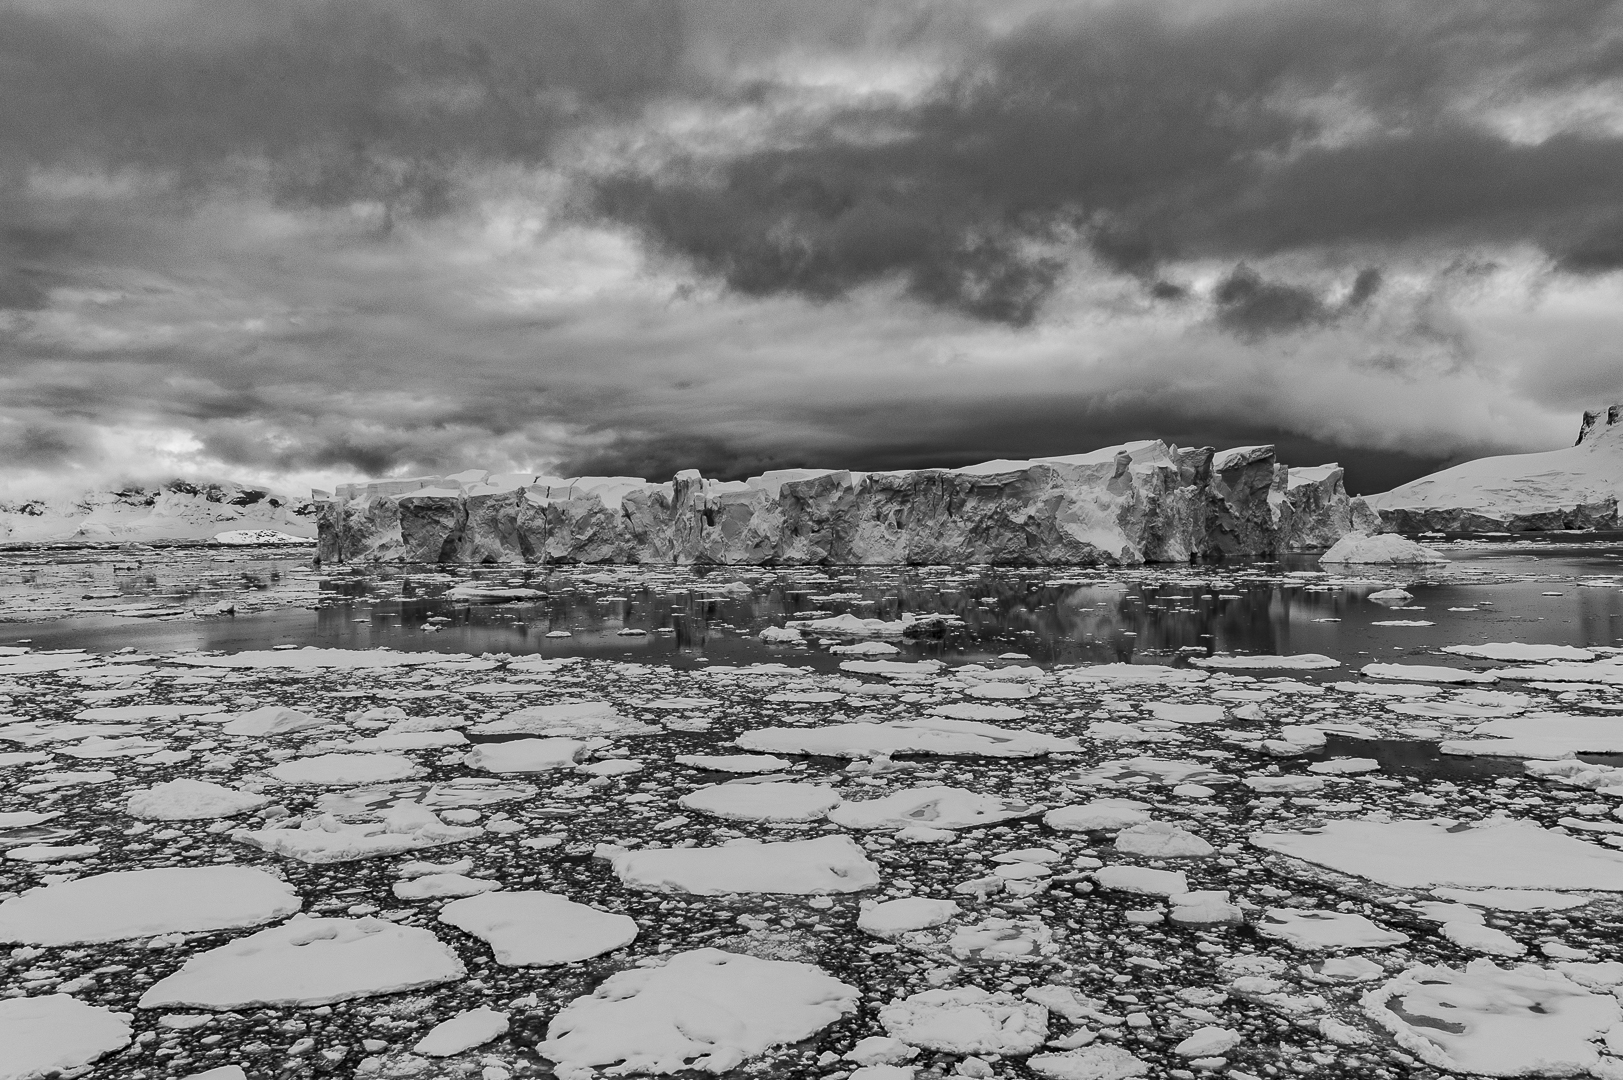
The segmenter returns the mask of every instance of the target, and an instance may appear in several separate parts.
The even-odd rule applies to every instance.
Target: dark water
[[[655,662],[747,662],[798,657],[818,668],[838,661],[821,649],[763,645],[753,635],[796,616],[845,613],[893,621],[905,613],[951,615],[962,622],[943,638],[893,640],[904,659],[930,657],[965,663],[1017,651],[1042,664],[1129,661],[1164,663],[1213,652],[1325,653],[1351,664],[1428,652],[1446,644],[1493,641],[1623,646],[1623,546],[1613,543],[1544,545],[1523,543],[1449,548],[1450,565],[1420,573],[1369,569],[1358,575],[1320,572],[1315,559],[1130,570],[901,568],[798,568],[779,571],[695,568],[509,568],[471,572],[441,567],[317,570],[306,548],[234,553],[194,549],[0,553],[0,645],[26,639],[35,648],[240,650],[284,645],[615,657]],[[450,586],[469,580],[541,590],[538,600],[494,605],[447,599]],[[1403,608],[1368,600],[1368,595],[1398,583],[1415,595]],[[236,606],[236,614],[203,614],[222,602]],[[1392,620],[1425,621],[1429,626],[1378,626]]]

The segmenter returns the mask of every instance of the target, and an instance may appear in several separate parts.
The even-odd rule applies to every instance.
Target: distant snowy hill
[[[75,498],[42,499],[0,504],[0,543],[70,543],[136,541],[213,541],[232,545],[313,540],[316,535],[317,504],[256,488],[233,484],[197,484],[177,479],[152,490],[130,488],[114,492],[91,492]]]
[[[1623,406],[1614,405],[1601,411],[1585,413],[1578,441],[1573,447],[1548,452],[1483,458],[1432,474],[1366,500],[1380,515],[1386,528],[1402,532],[1512,532],[1565,529],[1618,529],[1618,506],[1623,489]]]

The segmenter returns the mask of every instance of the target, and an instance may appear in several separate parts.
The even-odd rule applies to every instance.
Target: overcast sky
[[[420,2],[413,0],[0,0],[0,495],[181,474],[303,486],[476,467],[667,476],[685,466],[730,479],[777,466],[896,468],[1071,453],[1140,437],[1221,446],[1275,441],[1295,464],[1342,460],[1354,491],[1377,491],[1463,457],[1570,445],[1582,410],[1623,399],[1623,9],[1591,0],[1042,3],[1019,0]]]

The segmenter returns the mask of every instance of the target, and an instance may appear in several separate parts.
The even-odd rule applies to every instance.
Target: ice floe
[[[1007,1055],[1028,1054],[1042,1045],[1047,1036],[1048,1011],[1042,1005],[1023,1000],[1005,992],[990,993],[978,987],[927,990],[880,1007],[879,1020],[889,1035],[913,1046],[947,1053]]]
[[[289,884],[257,868],[223,865],[118,871],[58,882],[0,902],[0,941],[52,946],[96,943],[182,932],[197,932],[254,926],[284,918],[300,910],[302,901]]]
[[[468,767],[498,774],[516,774],[542,772],[557,769],[574,767],[585,753],[586,747],[582,741],[569,738],[520,738],[506,741],[480,744],[466,753],[462,759]]]
[[[1402,944],[1410,940],[1407,934],[1382,927],[1362,915],[1345,912],[1274,907],[1267,910],[1256,927],[1260,934],[1283,941],[1296,948],[1308,950],[1328,950],[1382,948]]]
[[[424,770],[411,759],[400,754],[372,753],[343,754],[331,753],[284,761],[267,770],[268,776],[287,784],[330,786],[369,784],[401,780],[418,775]]]
[[[639,927],[629,916],[602,911],[553,893],[538,891],[501,891],[452,901],[439,911],[438,919],[489,943],[498,963],[507,966],[553,966],[586,959],[623,947],[636,938]]]
[[[835,725],[817,728],[765,728],[743,732],[736,742],[741,749],[777,753],[793,753],[852,758],[867,757],[879,754],[914,753],[950,756],[1033,757],[1059,752],[1074,752],[1082,749],[1076,740],[975,722],[932,717],[910,720]]]
[[[678,801],[683,808],[733,820],[775,822],[799,822],[819,820],[841,803],[841,796],[831,788],[819,785],[783,782],[729,783],[702,788],[682,796]]]
[[[132,792],[126,802],[126,812],[136,818],[168,821],[213,819],[231,817],[261,809],[271,803],[268,797],[205,781],[180,778]]]
[[[1451,825],[1419,820],[1368,821],[1362,820],[1332,820],[1311,831],[1252,833],[1250,842],[1258,847],[1399,888],[1453,887],[1564,890],[1623,891],[1623,853],[1547,830],[1532,821],[1508,820],[1469,825]]]
[[[703,947],[612,974],[591,995],[574,999],[554,1017],[536,1051],[556,1063],[559,1080],[583,1080],[607,1065],[618,1073],[675,1073],[689,1068],[722,1074],[776,1046],[804,1040],[856,1009],[859,991],[809,964],[765,959]]]
[[[855,892],[880,884],[879,868],[867,859],[861,848],[847,836],[828,836],[810,840],[736,844],[730,846],[632,850],[612,855],[611,864],[615,873],[627,886],[654,891],[712,895],[731,893],[821,894]]]
[[[982,795],[958,788],[934,786],[902,790],[876,799],[845,802],[828,813],[829,821],[853,829],[904,829],[915,825],[939,829],[957,829],[981,826],[1042,813],[1045,808],[1013,799]]]
[[[1486,959],[1469,962],[1463,969],[1418,964],[1362,998],[1365,1013],[1392,1034],[1399,1045],[1431,1065],[1454,1072],[1500,1077],[1533,1075],[1566,1076],[1583,1074],[1600,1063],[1598,1040],[1623,1019],[1617,1001],[1609,994],[1594,993],[1559,973],[1527,964],[1504,970]]]
[[[224,1010],[283,1005],[311,1006],[426,987],[459,980],[467,973],[457,954],[429,931],[373,918],[298,918],[190,957],[178,971],[148,988],[137,1004],[144,1009],[183,1007]]]
[[[430,1057],[449,1057],[489,1043],[507,1033],[509,1026],[509,1014],[485,1007],[481,1007],[460,1013],[440,1023],[412,1047],[415,1052]]]
[[[71,996],[59,993],[28,997],[16,997],[0,1000],[0,1080],[29,1080],[64,1075],[74,1075],[101,1058],[126,1046],[133,1036],[129,1014],[87,1004]]]

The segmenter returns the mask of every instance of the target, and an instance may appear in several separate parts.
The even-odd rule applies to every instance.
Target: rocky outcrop
[[[112,491],[93,491],[75,497],[0,503],[0,543],[27,544],[117,542],[206,542],[221,534],[231,534],[225,542],[242,542],[238,534],[254,531],[313,541],[317,532],[316,517],[323,507],[315,501],[295,499],[259,488],[227,483],[205,485],[177,479],[153,489],[130,487]]]
[[[1387,532],[1485,533],[1572,530],[1613,530],[1619,528],[1619,501],[1623,496],[1623,406],[1584,413],[1578,440],[1573,447],[1541,453],[1499,456],[1475,460],[1422,478],[1368,499]]]
[[[1222,453],[1144,441],[1075,456],[1020,461],[995,461],[963,469],[868,473],[833,470],[784,470],[737,482],[712,481],[687,471],[664,485],[627,477],[488,476],[482,473],[346,486],[322,506],[319,555],[327,562],[617,563],[757,565],[872,564],[1128,565],[1262,555],[1328,547],[1348,531],[1354,515],[1337,465],[1294,471],[1276,461],[1272,446],[1249,447]]]

